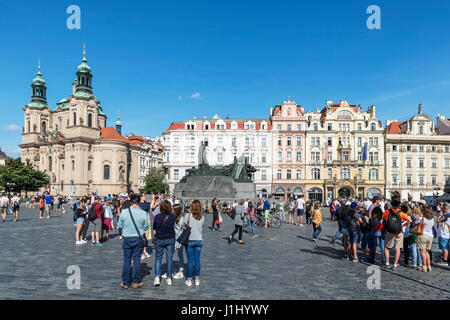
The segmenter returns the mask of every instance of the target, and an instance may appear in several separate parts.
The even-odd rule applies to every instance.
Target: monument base
[[[191,201],[197,199],[203,201],[207,200],[211,201],[214,197],[222,201],[231,201],[243,199],[248,199],[255,200],[257,196],[256,193],[256,189],[254,183],[248,182],[239,183],[234,181],[232,177],[228,176],[189,176],[185,182],[176,183],[174,190],[174,195],[179,196],[188,201]]]

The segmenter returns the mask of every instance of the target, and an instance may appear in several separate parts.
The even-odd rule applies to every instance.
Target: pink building
[[[270,116],[272,124],[272,155],[273,163],[272,194],[279,199],[286,199],[293,198],[305,192],[305,154],[306,120],[304,114],[304,108],[294,102],[289,100],[270,109]]]

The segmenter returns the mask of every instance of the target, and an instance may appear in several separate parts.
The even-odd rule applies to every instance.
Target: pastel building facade
[[[272,177],[272,148],[271,125],[269,119],[237,119],[221,118],[216,114],[212,119],[203,118],[177,122],[173,122],[163,134],[163,142],[164,151],[163,166],[165,171],[167,191],[172,193],[175,185],[186,174],[186,170],[198,165],[198,153],[201,142],[206,143],[206,156],[210,166],[224,166],[232,163],[234,158],[245,157],[257,170],[253,177],[256,186],[257,196],[266,196],[271,193]]]

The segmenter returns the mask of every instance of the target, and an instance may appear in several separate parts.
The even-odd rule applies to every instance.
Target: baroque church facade
[[[100,102],[93,94],[92,80],[93,76],[84,51],[82,62],[78,67],[71,95],[59,101],[54,110],[47,104],[46,95],[47,88],[39,67],[38,75],[33,80],[31,101],[23,107],[24,115],[24,124],[22,136],[21,151],[21,158],[23,162],[29,161],[35,168],[48,173],[50,177],[50,185],[45,189],[53,194],[59,194],[71,196],[81,196],[91,193],[95,193],[100,195],[125,193],[131,189],[138,190],[138,158],[140,146],[143,140],[136,136],[126,137],[121,134],[121,124],[117,123],[115,128],[107,126],[107,117],[103,112]]]

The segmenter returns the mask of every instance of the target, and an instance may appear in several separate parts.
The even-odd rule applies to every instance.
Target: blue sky
[[[113,125],[119,109],[125,132],[148,136],[158,136],[174,121],[213,115],[247,118],[268,117],[269,107],[280,103],[289,96],[309,110],[323,107],[325,100],[347,99],[352,104],[377,105],[377,115],[383,122],[387,119],[407,119],[417,112],[417,105],[421,102],[425,112],[434,118],[439,113],[450,117],[450,19],[450,0],[413,1],[388,0],[304,1],[258,1],[254,0],[164,1],[6,1],[0,0],[1,69],[0,84],[2,116],[0,120],[0,147],[16,157],[22,131],[13,130],[23,126],[23,107],[31,98],[31,82],[37,71],[37,62],[40,57],[43,76],[47,83],[48,104],[54,109],[57,101],[71,94],[71,84],[82,58],[82,45],[86,42],[88,63],[92,67],[94,92],[108,117],[108,125]],[[66,27],[67,7],[76,3],[81,9],[81,30],[70,30]],[[368,30],[366,8],[373,3],[381,8],[381,30]]]

